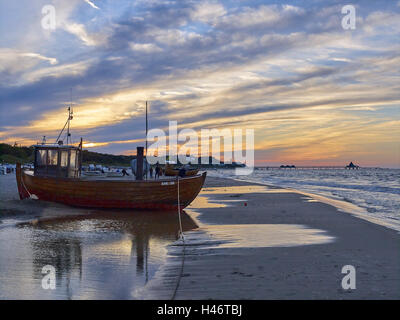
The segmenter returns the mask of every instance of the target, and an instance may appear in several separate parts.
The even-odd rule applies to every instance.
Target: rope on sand
[[[180,204],[180,197],[179,192],[180,194],[179,183],[179,176],[177,177],[178,201],[178,210],[179,226],[180,230],[179,231],[179,239],[182,240],[183,246],[182,259],[182,263],[181,268],[176,286],[172,297],[171,300],[174,300],[176,296],[177,291],[180,284],[180,281],[182,277],[183,273],[185,256],[185,241],[183,232],[182,227],[181,215]]]

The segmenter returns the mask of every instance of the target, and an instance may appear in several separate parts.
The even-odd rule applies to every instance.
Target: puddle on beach
[[[287,247],[330,243],[334,241],[335,237],[330,236],[323,230],[309,228],[303,225],[287,224],[238,224],[232,225],[204,224],[198,221],[201,230],[206,232],[215,241],[209,242],[205,239],[205,243],[214,244],[218,248],[244,248],[267,247]],[[244,205],[239,203],[248,201],[240,196],[243,194],[256,193],[282,192],[282,189],[269,189],[268,187],[254,185],[256,186],[244,186],[222,187],[204,188],[201,193],[194,201],[188,210],[192,216],[198,218],[201,211],[195,209],[214,208],[231,206]],[[226,195],[231,194],[231,198],[227,199],[216,199],[211,196],[225,194]],[[318,201],[308,197],[303,197],[302,199],[308,202]],[[196,239],[197,243],[201,243],[201,239]]]
[[[201,192],[201,194],[215,194],[213,195],[222,194],[237,194],[260,193],[273,192],[277,190],[279,190],[285,192],[285,190],[284,189],[280,189],[270,188],[266,186],[258,185],[247,185],[245,186],[229,186],[211,187],[203,188]]]
[[[134,291],[144,286],[165,259],[167,253],[166,246],[177,239],[178,231],[178,217],[176,213],[156,212],[107,212],[99,211],[86,216],[65,217],[25,223],[16,227],[0,229],[0,299],[131,299]],[[47,265],[53,265],[56,270],[56,290],[43,290],[41,283],[43,277],[42,268]],[[194,230],[198,226],[185,212],[182,216],[183,231]]]
[[[237,204],[248,201],[246,199],[241,197],[243,194],[256,193],[263,193],[276,192],[276,190],[282,190],[280,189],[270,189],[265,186],[252,185],[250,186],[241,186],[211,187],[203,188],[201,192],[195,200],[189,205],[187,209],[223,208]],[[213,195],[228,195],[228,194],[232,195],[227,199],[212,199],[208,196]]]
[[[325,231],[317,229],[312,229],[302,225],[282,224],[242,224],[238,225],[209,225],[203,229],[213,237],[222,242],[217,248],[244,248],[267,247],[288,247],[308,245],[323,244],[333,242],[335,238],[328,235]]]

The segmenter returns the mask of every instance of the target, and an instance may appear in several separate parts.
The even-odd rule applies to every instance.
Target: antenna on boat
[[[72,101],[72,87],[71,90],[71,95],[70,106],[67,108],[68,112],[68,118],[64,126],[58,136],[56,140],[55,144],[59,143],[59,140],[66,127],[67,127],[67,144],[68,146],[69,139],[71,135],[70,132],[70,122],[73,118]]]

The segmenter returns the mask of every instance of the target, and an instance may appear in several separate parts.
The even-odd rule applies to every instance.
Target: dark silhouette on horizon
[[[294,165],[281,165],[280,168],[289,168],[294,169],[297,167]]]
[[[359,169],[359,166],[354,164],[353,162],[349,162],[351,163],[344,168],[349,169]]]

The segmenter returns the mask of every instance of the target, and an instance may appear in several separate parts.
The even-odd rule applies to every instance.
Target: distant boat
[[[106,177],[123,177],[123,173],[121,172],[110,171],[105,173]]]
[[[171,165],[167,164],[166,163],[165,172],[165,176],[178,176],[179,174],[180,169],[178,168],[173,168]],[[197,175],[199,170],[192,168],[194,169],[189,169],[185,171],[185,176],[192,176]]]
[[[85,171],[81,173],[83,174],[81,175],[86,176],[104,176],[104,174],[100,171]]]

